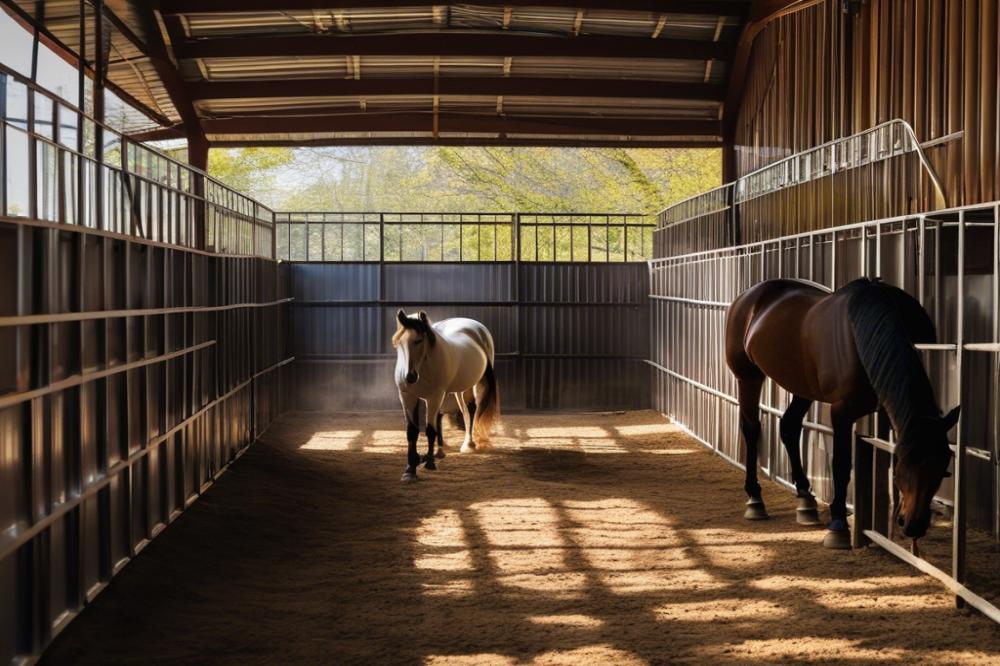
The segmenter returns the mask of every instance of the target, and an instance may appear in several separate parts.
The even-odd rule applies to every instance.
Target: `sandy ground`
[[[490,453],[459,455],[460,434],[446,431],[448,457],[413,486],[398,482],[406,453],[401,418],[393,416],[286,416],[192,507],[148,547],[57,640],[45,656],[46,663],[384,663],[421,664],[743,663],[750,661],[847,663],[892,662],[984,663],[1000,661],[1000,626],[955,607],[942,586],[875,548],[839,553],[821,548],[822,529],[797,527],[792,495],[769,484],[764,489],[772,519],[759,524],[743,521],[742,475],[654,413],[507,417]]]

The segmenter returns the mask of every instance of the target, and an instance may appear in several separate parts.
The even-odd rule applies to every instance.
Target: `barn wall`
[[[290,340],[296,359],[293,370],[295,403],[301,409],[333,411],[397,410],[399,403],[393,380],[395,353],[390,344],[396,309],[426,309],[432,319],[469,315],[490,327],[497,347],[497,370],[504,410],[610,410],[647,408],[649,404],[649,376],[644,361],[648,353],[647,269],[645,264],[564,264],[499,262],[495,263],[289,263],[292,296]]]
[[[30,662],[122,569],[256,439],[283,408],[288,393],[283,269],[273,257],[273,212],[177,161],[126,139],[109,127],[97,132],[93,120],[18,75],[0,68],[7,104],[0,113],[0,285],[0,663]]]
[[[734,129],[738,176],[784,157],[899,117],[911,123],[919,142],[944,141],[926,149],[928,158],[944,183],[946,202],[936,206],[927,187],[900,188],[901,174],[891,168],[871,179],[841,206],[867,206],[866,197],[885,201],[877,217],[1000,199],[1000,152],[997,147],[1000,110],[998,103],[998,0],[867,0],[853,20],[842,12],[840,0],[830,0],[774,20],[755,38],[743,98]],[[830,191],[818,187],[799,207],[782,210],[807,218],[831,210]],[[839,224],[824,217],[800,225],[801,230]],[[838,216],[843,224],[852,215],[845,209]]]
[[[58,228],[0,221],[3,260],[0,264],[0,476],[0,591],[0,661],[38,651],[136,554],[189,504],[265,428],[281,409],[287,386],[286,373],[275,366],[284,360],[284,325],[276,263],[266,259],[215,255],[90,232],[78,227]]]

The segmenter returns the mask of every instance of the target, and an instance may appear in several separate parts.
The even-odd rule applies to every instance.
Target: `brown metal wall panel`
[[[927,149],[929,160],[944,182],[947,205],[964,205],[1000,199],[998,135],[1000,116],[997,93],[998,58],[998,0],[915,0],[911,2],[875,0],[865,3],[856,18],[847,17],[833,0],[773,20],[756,38],[734,133],[739,174],[745,174],[791,154],[898,117],[912,124],[920,142],[953,136]],[[926,177],[916,172],[907,176],[913,183],[901,188],[899,177],[910,168],[854,178],[855,196],[846,198],[847,210],[820,192],[798,192],[796,202],[781,203],[771,214],[794,215],[803,231],[844,224],[856,202],[877,201],[879,215],[895,215],[938,208]]]
[[[648,274],[645,264],[463,263],[375,264],[287,264],[294,294],[310,297],[295,300],[290,316],[296,405],[303,409],[327,411],[394,410],[400,405],[392,377],[395,358],[389,340],[395,328],[395,310],[404,303],[408,310],[425,309],[433,320],[463,315],[484,322],[495,338],[498,371],[505,409],[607,410],[645,407],[649,404],[648,375],[641,363],[647,354],[649,332],[647,306]]]

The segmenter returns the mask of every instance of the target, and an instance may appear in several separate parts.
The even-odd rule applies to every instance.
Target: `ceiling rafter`
[[[720,121],[707,119],[575,117],[497,116],[480,114],[447,112],[438,114],[415,112],[391,112],[387,113],[340,113],[328,115],[278,116],[254,116],[208,119],[201,121],[207,134],[266,134],[344,132],[433,132],[436,118],[437,132],[466,132],[520,134],[540,134],[578,136],[594,135],[649,136],[718,136],[721,131]]]
[[[251,98],[279,98],[356,96],[433,95],[435,88],[439,95],[500,96],[529,96],[599,98],[670,99],[721,101],[725,91],[723,85],[703,82],[670,82],[646,80],[502,77],[439,77],[436,87],[433,78],[361,78],[281,79],[262,81],[195,81],[186,83],[192,100]]]
[[[599,57],[696,60],[727,59],[732,55],[734,44],[696,40],[598,36],[560,37],[529,35],[508,32],[492,33],[457,32],[453,33],[427,32],[401,35],[385,34],[354,34],[334,37],[319,35],[297,35],[289,37],[240,37],[185,39],[172,43],[174,54],[179,59],[210,58],[339,56],[426,56],[555,57]]]
[[[740,17],[745,15],[749,2],[742,0],[468,0],[460,4],[502,8],[547,7],[587,10],[606,10],[700,14],[721,14]],[[352,9],[391,8],[421,6],[421,0],[161,0],[159,10],[165,14],[188,14],[230,12],[289,11],[318,9],[327,10],[335,8]],[[427,1],[422,4],[429,6],[436,3]]]

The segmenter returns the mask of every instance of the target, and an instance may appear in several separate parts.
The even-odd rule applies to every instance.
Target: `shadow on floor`
[[[286,416],[189,510],[148,547],[50,647],[45,663],[531,663],[739,663],[749,661],[869,663],[874,660],[988,663],[1000,659],[1000,628],[982,618],[954,610],[952,598],[939,585],[876,549],[844,553],[821,549],[822,531],[795,525],[793,496],[771,484],[764,488],[772,520],[760,524],[742,521],[742,475],[652,412],[608,415],[527,415],[508,417],[490,452],[459,456],[460,432],[447,430],[448,454],[437,472],[420,471],[421,482],[407,486],[398,482],[405,458],[405,441],[396,415],[331,417],[297,414]]]

